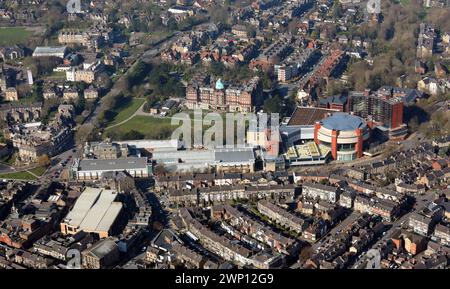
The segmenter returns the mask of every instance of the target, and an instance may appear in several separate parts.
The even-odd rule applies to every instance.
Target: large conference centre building
[[[319,145],[330,147],[332,159],[340,161],[351,161],[363,156],[363,149],[370,136],[370,130],[365,120],[360,117],[346,113],[333,113],[332,115],[320,121],[316,122],[314,129],[314,141]]]

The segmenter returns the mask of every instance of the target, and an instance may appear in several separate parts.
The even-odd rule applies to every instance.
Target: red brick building
[[[262,86],[260,85],[260,81],[258,77],[254,77],[240,86],[225,86],[220,79],[216,81],[214,86],[203,84],[198,85],[196,84],[190,84],[186,90],[186,106],[190,109],[197,109],[195,108],[218,110],[228,111],[251,112],[254,110],[254,106],[255,100],[262,94]]]
[[[362,157],[363,154],[364,144],[370,137],[370,130],[366,122],[360,117],[344,113],[336,113],[331,116],[315,124],[314,134],[315,142],[318,144],[329,147],[334,160],[345,161],[350,161]]]

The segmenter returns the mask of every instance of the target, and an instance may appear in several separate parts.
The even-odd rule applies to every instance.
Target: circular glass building
[[[350,161],[362,157],[364,145],[370,136],[370,130],[365,120],[357,116],[344,113],[334,113],[334,114],[316,123],[314,131],[314,138],[316,143],[329,147],[334,160],[345,161]]]

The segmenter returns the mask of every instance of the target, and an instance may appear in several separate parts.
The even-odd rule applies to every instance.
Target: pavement
[[[8,165],[4,163],[0,163],[0,173],[7,173],[14,172],[17,170],[12,166]]]
[[[126,77],[129,72],[141,61],[146,62],[150,62],[164,49],[172,44],[179,36],[183,34],[183,32],[177,31],[166,39],[157,44],[152,48],[147,50],[137,57],[135,62],[129,67],[127,69],[123,75],[116,81],[111,89],[106,96],[102,97],[96,104],[90,115],[86,118],[82,125],[83,126],[91,131],[97,126],[97,120],[98,116],[102,110],[102,105],[105,100],[110,97],[117,95],[123,91],[117,87],[117,83],[119,83],[121,78]]]
[[[146,103],[145,101],[133,114],[126,119],[120,122],[107,127],[106,129],[110,129],[116,127],[117,127],[129,121],[136,116],[141,115],[147,115],[143,110],[144,107]],[[149,116],[153,114],[148,113]]]
[[[340,223],[338,225],[331,229],[329,233],[324,237],[320,239],[315,243],[312,246],[313,252],[317,251],[320,247],[327,243],[331,236],[338,234],[344,230],[361,216],[361,214],[357,212],[352,212],[352,214],[351,214]]]
[[[154,192],[152,187],[153,185],[153,180],[140,180],[136,182],[136,185],[144,194],[152,208],[151,222],[157,222],[161,223],[164,227],[168,227],[169,220],[168,216],[168,212],[164,209],[158,197]]]
[[[107,127],[106,129],[110,129],[124,124],[132,119],[137,116],[144,116],[151,117],[159,119],[180,120],[179,121],[185,120],[185,118],[177,116],[165,116],[158,114],[154,114],[147,112],[144,111],[144,107],[146,102],[144,102],[133,114],[126,119],[122,121],[121,122]],[[196,122],[203,122],[203,118],[193,118],[190,116],[193,121]]]
[[[52,163],[51,166],[41,178],[48,180],[55,181],[60,180],[62,176],[61,175],[64,170],[69,170],[75,158],[79,157],[81,151],[78,150],[76,146],[72,145],[65,151],[56,156],[52,157],[51,160]]]
[[[373,245],[370,249],[375,249],[380,247],[384,241],[386,241],[391,238],[393,234],[397,229],[401,228],[403,224],[407,224],[408,220],[412,213],[416,211],[414,208],[412,211],[404,215],[392,223],[392,227],[387,231],[385,232],[384,236]],[[431,190],[426,193],[427,194],[421,195],[416,197],[416,203],[415,208],[421,208],[428,202],[435,199],[435,191]],[[364,257],[368,250],[362,254],[359,260],[353,266],[353,268],[359,268],[364,263],[365,259]]]
[[[311,246],[312,252],[316,253],[320,247],[327,243],[331,237],[332,236],[338,234],[343,231],[357,219],[361,214],[357,212],[352,212],[351,214],[340,223],[330,230],[330,232],[317,241]],[[297,262],[290,267],[292,269],[300,269],[303,263]]]
[[[286,83],[279,84],[279,89],[283,90],[283,89],[287,90],[286,95],[287,96],[291,95],[291,93],[297,89],[298,89],[304,85],[307,81],[323,62],[326,58],[324,56],[320,56],[322,57],[311,67],[309,71],[302,75],[301,78],[295,81]]]

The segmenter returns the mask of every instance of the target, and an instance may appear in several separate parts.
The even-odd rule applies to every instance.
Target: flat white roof
[[[255,157],[253,148],[224,148],[220,149],[215,149],[211,150],[207,149],[201,150],[182,150],[170,152],[154,152],[152,157],[159,162],[174,162],[178,163],[178,159],[181,159],[184,163],[188,164],[199,163],[206,163],[213,164],[220,163],[224,164],[229,163],[238,163],[255,162]]]
[[[183,146],[182,145],[181,141],[177,140],[130,140],[126,141],[118,141],[113,143],[122,144],[126,144],[130,146],[133,146],[139,149],[148,149],[166,151],[170,151],[174,150],[175,151],[181,148]]]
[[[30,122],[32,123],[28,123],[24,124],[25,129],[26,128],[29,128],[40,127],[42,123],[40,122]]]
[[[60,46],[56,47],[36,47],[33,54],[53,54],[57,53],[61,54],[62,53],[64,54],[66,50],[66,46]]]
[[[117,171],[130,170],[147,169],[147,157],[127,157],[129,158],[109,159],[84,159],[79,162],[78,171]]]
[[[171,159],[176,160],[180,159],[186,162],[214,162],[214,151],[210,150],[177,150],[179,151],[166,152],[160,151],[152,153],[152,158],[155,160],[169,160]]]

